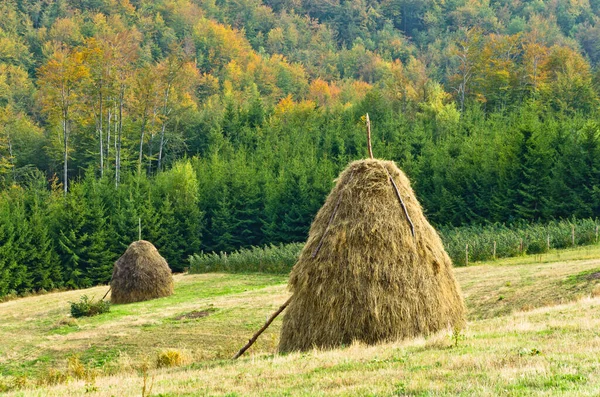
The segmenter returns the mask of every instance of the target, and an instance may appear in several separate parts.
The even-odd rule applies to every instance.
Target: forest
[[[382,0],[3,0],[0,9],[0,296],[42,290],[85,287],[109,281],[113,262],[138,235],[153,242],[175,271],[184,271],[192,254],[229,251],[256,246],[304,241],[312,219],[331,188],[336,176],[349,162],[366,156],[365,115],[371,116],[374,156],[393,160],[407,173],[431,223],[441,228],[543,223],[569,218],[584,219],[600,217],[600,1]]]

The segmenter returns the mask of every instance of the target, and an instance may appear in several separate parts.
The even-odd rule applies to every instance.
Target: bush
[[[159,353],[158,354],[156,362],[156,366],[159,368],[168,367],[173,367],[182,365],[184,360],[182,355],[179,351],[175,350],[166,350]]]
[[[102,300],[96,302],[92,299],[90,300],[87,295],[82,295],[79,302],[70,302],[71,306],[71,313],[72,317],[77,318],[87,316],[94,316],[100,314],[105,313],[110,311],[110,302]]]

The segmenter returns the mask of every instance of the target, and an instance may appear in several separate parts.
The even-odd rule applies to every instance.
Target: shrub
[[[105,313],[110,311],[110,302],[102,300],[96,302],[92,299],[91,299],[86,295],[82,295],[79,302],[70,302],[71,306],[71,313],[72,317],[77,318],[87,316],[94,316],[100,314]]]
[[[183,356],[179,351],[175,350],[165,350],[158,353],[156,364],[158,368],[180,366],[183,362]]]

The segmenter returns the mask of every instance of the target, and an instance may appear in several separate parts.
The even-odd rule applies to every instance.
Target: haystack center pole
[[[368,148],[370,159],[372,159],[374,158],[372,150],[371,139],[371,130],[370,119],[368,113],[367,112],[366,116],[367,138]]]
[[[292,298],[291,296],[275,313],[273,313],[263,326],[263,327],[256,332],[248,342],[247,344],[240,349],[232,359],[235,360],[241,356],[247,350],[254,344],[257,339],[269,326],[274,320],[289,304]]]

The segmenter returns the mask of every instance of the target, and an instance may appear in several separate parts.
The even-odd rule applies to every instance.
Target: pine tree
[[[523,138],[519,154],[520,164],[520,171],[517,176],[518,186],[515,199],[515,213],[522,219],[538,221],[546,217],[549,209],[548,196],[548,187],[550,184],[550,171],[552,162],[553,152],[541,134],[536,134],[532,127],[526,126],[521,131]]]
[[[219,252],[232,252],[236,247],[236,241],[234,237],[235,230],[237,229],[238,225],[234,217],[234,210],[231,201],[228,186],[223,185],[221,194],[217,202],[217,206],[213,214],[212,213],[210,234],[212,234],[212,245],[208,246],[210,251]]]
[[[34,249],[29,252],[27,266],[30,279],[31,278],[34,289],[42,289],[49,290],[61,286],[63,281],[61,268],[59,259],[55,249],[54,242],[51,236],[49,217],[48,211],[43,208],[36,198],[31,209],[31,214],[29,218],[29,226],[31,233],[31,238],[34,243]]]

